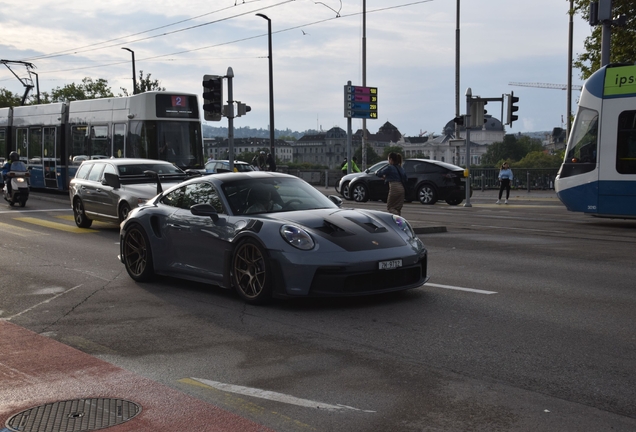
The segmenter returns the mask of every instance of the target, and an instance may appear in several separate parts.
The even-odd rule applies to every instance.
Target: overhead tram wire
[[[135,61],[139,62],[153,60],[161,58],[179,55],[232,44],[267,36],[267,32],[263,34],[239,39],[198,48],[138,59]],[[301,28],[315,25],[341,18],[346,18],[361,15],[362,12],[341,15],[320,20],[272,32],[274,34],[287,32]],[[121,64],[130,63],[127,61],[120,61],[112,63],[76,68],[40,72],[40,74],[64,72],[89,69],[112,66]],[[387,10],[401,8],[435,1],[433,0],[422,0],[411,3],[375,9],[371,11],[367,10],[367,14],[379,12]],[[287,0],[287,1],[260,9],[254,11],[262,10],[290,2],[295,0]],[[236,15],[235,17],[253,13],[253,11],[247,13]],[[162,36],[161,34],[154,37]],[[129,43],[138,41],[126,42]],[[208,23],[203,25],[212,24]]]
[[[232,6],[224,8],[194,17],[186,19],[173,23],[151,29],[129,35],[79,47],[40,56],[27,58],[26,60],[39,60],[78,54],[79,53],[89,52],[119,46],[120,43],[103,46],[98,46],[108,43],[125,40],[125,44],[129,44],[165,36],[209,25],[239,17],[263,10],[281,6],[287,3],[293,2],[295,0],[286,0],[276,4],[255,9],[249,12],[238,14],[221,19],[193,26],[143,38],[134,40],[127,40],[129,38],[176,25],[212,14],[221,12],[234,7]],[[243,4],[252,3],[248,2]]]

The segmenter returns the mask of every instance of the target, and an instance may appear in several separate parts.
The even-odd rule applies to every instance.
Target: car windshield
[[[222,189],[230,205],[233,215],[279,212],[328,208],[338,208],[333,202],[312,186],[300,179],[292,177],[277,177],[273,178],[258,178],[224,182]]]

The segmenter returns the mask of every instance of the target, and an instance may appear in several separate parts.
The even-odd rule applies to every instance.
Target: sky
[[[378,88],[378,119],[367,120],[367,129],[374,134],[387,120],[407,136],[441,134],[446,123],[455,117],[457,87],[461,115],[466,111],[466,89],[471,88],[473,96],[496,99],[512,92],[519,98],[518,120],[505,128],[508,133],[550,131],[555,127],[565,127],[567,94],[564,90],[508,85],[512,82],[567,84],[568,63],[569,0],[460,0],[459,18],[460,80],[456,87],[456,54],[457,0],[366,0],[366,14],[363,14],[363,0],[213,0],[91,0],[36,0],[30,1],[0,0],[0,59],[33,63],[41,92],[79,82],[84,78],[105,79],[115,95],[132,91],[132,55],[122,47],[134,50],[137,75],[142,71],[168,90],[202,95],[202,75],[225,75],[232,68],[234,98],[252,107],[250,112],[234,121],[234,127],[269,128],[269,104],[268,21],[255,14],[264,14],[271,20],[275,129],[301,131],[312,129],[327,130],[335,126],[348,129],[344,111],[344,87],[348,81],[357,86],[363,86],[363,38],[366,42],[366,86]],[[583,44],[592,29],[578,14],[574,19],[573,44],[574,58],[584,51]],[[0,86],[20,95],[25,91],[21,83],[6,67],[0,65]],[[501,120],[502,103],[490,102],[486,107],[488,113]],[[21,78],[27,78],[27,70],[18,64],[10,67]],[[573,69],[572,84],[581,86],[580,70]],[[353,132],[363,126],[361,119],[352,119]],[[208,125],[227,127],[227,118]],[[579,92],[571,92],[574,112]]]

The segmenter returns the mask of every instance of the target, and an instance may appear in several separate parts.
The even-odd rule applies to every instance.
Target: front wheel
[[[251,304],[262,304],[266,302],[271,298],[272,282],[272,277],[269,262],[265,252],[261,246],[254,240],[248,239],[239,244],[234,253],[232,260],[232,278],[235,289],[244,301]]]
[[[351,200],[350,192],[349,187],[350,182],[345,182],[342,186],[341,195],[347,200]]]
[[[76,225],[81,228],[88,228],[92,225],[92,221],[85,214],[83,205],[82,201],[78,197],[75,201],[73,206],[74,218]]]
[[[421,204],[428,205],[432,205],[436,203],[438,199],[437,197],[437,193],[433,186],[429,185],[424,185],[419,188],[417,196]]]
[[[127,218],[131,210],[129,205],[126,203],[124,203],[120,205],[120,206],[118,214],[119,218],[119,221],[122,222]]]
[[[152,259],[152,253],[149,240],[141,225],[135,224],[128,228],[122,240],[122,251],[124,259],[124,264],[128,273],[132,279],[140,282],[144,282],[153,278],[154,270]]]
[[[350,194],[353,199],[357,202],[367,202],[369,198],[368,193],[368,189],[365,184],[360,183],[359,184],[355,184],[353,188],[351,189],[350,190]]]
[[[452,197],[454,198],[450,198],[446,199],[446,203],[449,205],[454,206],[459,205],[463,200],[462,198],[456,197]]]

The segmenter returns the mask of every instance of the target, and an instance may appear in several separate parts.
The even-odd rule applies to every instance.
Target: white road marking
[[[340,404],[333,405],[295,397],[280,393],[254,388],[235,385],[197,378],[190,378],[193,380],[206,385],[223,391],[275,401],[300,406],[331,411],[343,410],[344,409],[370,413],[376,412],[371,410],[364,410]]]
[[[562,231],[548,230],[532,229],[524,228],[506,227],[502,226],[482,225],[478,225],[474,224],[470,226],[476,227],[487,228],[500,229],[515,230],[522,231],[541,232],[554,233],[563,234],[566,232]]]
[[[429,286],[446,289],[457,290],[477,293],[480,294],[484,294],[488,295],[492,294],[496,294],[497,292],[483,290],[468,288],[460,287],[431,283],[427,283],[423,286]]]
[[[30,311],[36,308],[41,305],[45,304],[61,296],[78,288],[82,286],[81,284],[56,295],[48,299],[34,305],[20,312],[9,317],[4,318],[0,318],[0,320],[3,320],[8,321],[12,319]]]

